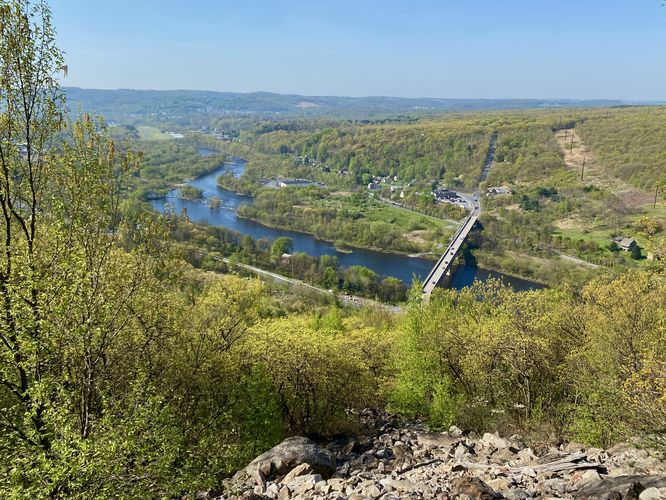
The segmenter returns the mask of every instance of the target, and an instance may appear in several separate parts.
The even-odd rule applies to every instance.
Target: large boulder
[[[313,441],[304,437],[291,437],[254,459],[246,468],[238,472],[234,477],[235,482],[245,482],[252,480],[259,484],[287,474],[296,467],[306,463],[309,467],[307,471],[320,475],[324,478],[329,478],[335,471],[335,459],[331,452],[320,447]]]
[[[637,500],[643,491],[649,488],[666,488],[666,476],[654,475],[625,475],[623,476],[611,477],[587,483],[576,492],[576,498],[583,499],[612,498],[619,498],[629,500]]]

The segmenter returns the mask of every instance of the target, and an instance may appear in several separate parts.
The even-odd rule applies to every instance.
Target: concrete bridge
[[[480,194],[478,190],[470,197],[466,195],[463,196],[470,210],[470,214],[462,223],[459,227],[446,250],[432,269],[423,283],[422,288],[423,297],[426,300],[430,297],[431,293],[447,274],[450,275],[450,269],[458,254],[464,242],[477,221],[481,212],[480,199]],[[497,138],[496,133],[491,136],[488,154],[480,176],[480,181],[486,180],[487,176],[494,161]]]
[[[451,265],[455,260],[465,240],[477,221],[480,213],[480,207],[478,199],[478,192],[474,195],[472,211],[459,227],[446,250],[429,274],[422,285],[422,290],[424,298],[428,298],[434,289],[449,272]]]

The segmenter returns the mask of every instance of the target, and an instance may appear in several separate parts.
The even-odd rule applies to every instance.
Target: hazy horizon
[[[625,99],[609,97],[605,98],[581,98],[562,96],[523,97],[519,96],[497,97],[468,97],[434,96],[424,95],[420,96],[374,95],[315,94],[307,94],[280,92],[268,90],[240,91],[186,88],[160,88],[106,87],[83,87],[65,84],[68,82],[62,82],[65,89],[69,88],[90,91],[126,91],[149,92],[192,92],[234,94],[270,94],[284,96],[292,96],[318,98],[332,98],[336,97],[357,99],[380,98],[392,99],[435,100],[475,100],[502,101],[506,100],[545,101],[613,101],[639,104],[666,103],[666,99]]]
[[[424,0],[412,2],[370,0],[359,5],[347,0],[326,0],[319,2],[296,0],[274,3],[263,0],[234,5],[193,0],[186,5],[173,0],[136,2],[121,0],[109,4],[70,0],[51,0],[59,43],[66,53],[70,72],[63,85],[93,89],[182,90],[248,93],[257,92],[313,96],[388,97],[466,99],[562,99],[649,102],[666,100],[666,68],[660,63],[666,39],[666,9],[656,0],[633,2],[592,0],[582,5],[572,0],[540,5],[524,0],[516,0],[502,5],[486,0],[465,4]]]

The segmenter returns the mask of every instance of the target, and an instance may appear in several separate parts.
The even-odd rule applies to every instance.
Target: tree
[[[44,420],[46,407],[38,389],[45,375],[47,342],[43,338],[43,318],[44,286],[41,281],[44,262],[40,254],[42,208],[48,204],[46,184],[51,168],[47,153],[55,135],[62,126],[63,98],[56,80],[57,75],[66,70],[61,52],[55,45],[49,10],[43,2],[33,5],[24,0],[13,0],[0,3],[0,166],[2,170],[0,182],[0,203],[2,214],[2,257],[0,263],[0,287],[2,294],[0,333],[2,344],[2,363],[0,381],[4,390],[1,397],[4,406],[11,411],[2,412],[0,425],[4,433],[8,433],[25,442],[35,444],[45,450],[51,448],[51,437]]]
[[[171,455],[166,431],[156,440],[139,430],[160,424],[158,408],[161,402],[153,393],[154,371],[165,338],[173,332],[165,315],[171,298],[156,275],[168,276],[171,268],[161,260],[165,237],[159,227],[140,217],[125,219],[120,208],[126,177],[136,166],[136,155],[129,152],[118,153],[102,122],[85,117],[70,125],[64,119],[66,111],[56,77],[65,71],[62,54],[54,44],[54,32],[45,2],[0,1],[0,232],[1,236],[0,273],[0,452],[5,459],[0,477],[0,492],[13,492],[6,496],[41,497],[65,495],[94,482],[98,489],[116,471],[119,488],[131,483],[127,471],[128,457],[143,447],[151,447],[161,458],[147,462],[147,477],[163,470]],[[115,448],[119,453],[102,466],[103,449]],[[82,469],[84,463],[96,463],[96,467]]]
[[[293,240],[288,237],[278,237],[273,243],[271,249],[271,255],[274,257],[279,257],[285,253],[291,253],[293,249]]]

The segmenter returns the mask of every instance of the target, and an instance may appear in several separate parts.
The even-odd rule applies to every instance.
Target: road
[[[558,253],[559,257],[565,260],[579,264],[585,266],[592,268],[600,268],[600,266],[596,264],[587,261],[571,256],[562,253]]]
[[[458,194],[463,200],[470,214],[463,222],[454,235],[449,245],[429,274],[422,285],[423,296],[427,300],[434,289],[439,283],[450,268],[467,237],[477,221],[481,213],[480,196],[479,189],[471,195],[459,193]],[[494,158],[496,149],[497,134],[492,134],[488,154],[481,173],[480,181],[485,181],[494,162]]]
[[[296,286],[308,289],[314,292],[336,298],[345,305],[356,307],[367,307],[383,309],[395,313],[399,312],[403,309],[399,306],[386,304],[375,300],[349,294],[336,294],[331,290],[327,290],[296,279],[286,277],[279,274],[246,264],[237,262],[231,265],[228,258],[213,255],[200,251],[194,252],[203,257],[208,257],[214,260],[223,262],[228,265],[236,266],[252,273],[260,277],[268,278],[275,282]]]
[[[463,222],[454,235],[449,245],[444,253],[429,274],[425,280],[422,288],[424,296],[429,296],[440,281],[450,268],[465,240],[477,221],[481,211],[479,200],[479,194],[477,190],[472,196],[470,201],[472,209],[469,216]]]
[[[303,287],[318,293],[337,298],[344,304],[355,307],[368,307],[384,309],[393,312],[401,312],[401,307],[387,304],[363,297],[346,294],[337,294],[332,291],[320,288],[296,279],[290,278],[259,268],[246,264],[236,263],[232,265],[240,267],[257,275],[269,278],[277,282]],[[228,258],[221,258],[222,261],[229,263]]]

